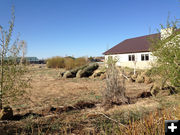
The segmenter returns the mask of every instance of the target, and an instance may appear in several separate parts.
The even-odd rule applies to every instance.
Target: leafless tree
[[[111,57],[109,57],[107,62],[108,68],[107,66],[106,77],[106,87],[104,93],[104,100],[103,105],[110,104],[124,104],[128,103],[128,100],[125,94],[126,87],[125,86],[125,79],[123,75],[124,74],[122,70],[120,74],[120,71],[115,64],[116,64],[117,60],[116,60]]]

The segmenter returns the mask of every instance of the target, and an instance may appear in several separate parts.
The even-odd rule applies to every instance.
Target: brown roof
[[[160,33],[154,34],[138,37],[125,40],[124,41],[120,43],[103,53],[104,55],[115,54],[133,53],[142,52],[149,52],[149,49],[151,44],[149,40],[149,38],[160,37],[160,34],[158,34]]]

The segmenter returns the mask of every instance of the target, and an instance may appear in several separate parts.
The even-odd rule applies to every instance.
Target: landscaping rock
[[[8,107],[4,107],[4,108],[0,110],[0,120],[11,120],[13,117],[13,111],[11,107],[7,106]]]

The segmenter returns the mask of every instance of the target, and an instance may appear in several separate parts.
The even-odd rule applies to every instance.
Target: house
[[[156,58],[153,55],[152,57],[152,52],[150,52],[150,49],[151,43],[149,39],[156,38],[163,39],[169,36],[173,31],[172,27],[167,29],[162,29],[160,33],[148,35],[143,36],[139,37],[131,38],[132,39],[127,39],[118,44],[110,49],[103,53],[105,56],[105,61],[107,61],[108,57],[116,58],[117,60],[117,61],[116,65],[119,66],[133,68],[142,69],[146,69],[151,67]]]

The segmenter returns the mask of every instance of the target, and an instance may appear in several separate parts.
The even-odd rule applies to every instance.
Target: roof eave
[[[121,54],[134,53],[149,52],[152,52],[148,50],[145,50],[143,51],[130,52],[118,53],[119,52],[115,53],[103,53],[103,55],[110,55]]]

